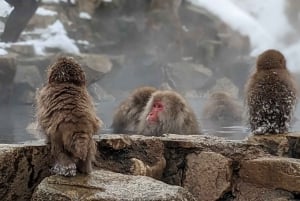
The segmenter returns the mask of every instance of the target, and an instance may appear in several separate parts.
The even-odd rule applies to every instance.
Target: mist
[[[209,94],[215,91],[226,91],[239,101],[243,103],[243,89],[258,54],[267,49],[274,48],[283,52],[287,59],[287,66],[298,79],[300,59],[298,55],[300,44],[298,19],[300,4],[295,1],[275,0],[260,1],[256,0],[163,0],[132,0],[92,1],[42,0],[35,12],[16,41],[0,41],[0,65],[4,68],[0,72],[0,106],[1,112],[0,119],[6,119],[0,122],[0,142],[11,143],[18,143],[42,137],[42,135],[35,126],[34,99],[36,90],[42,86],[46,79],[46,69],[58,55],[72,55],[81,62],[87,75],[89,91],[94,98],[99,116],[103,119],[105,126],[102,132],[109,132],[114,110],[123,99],[134,89],[141,86],[153,86],[157,88],[176,90],[188,99],[198,117],[199,123],[203,125],[202,108]],[[204,133],[235,139],[242,139],[248,134],[246,125],[241,123],[220,128],[203,126]],[[0,34],[4,33],[8,22],[14,10],[8,3],[0,0]]]

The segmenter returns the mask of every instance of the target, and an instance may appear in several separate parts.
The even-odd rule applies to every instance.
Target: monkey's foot
[[[76,174],[76,165],[75,163],[71,163],[71,164],[65,166],[57,163],[51,168],[51,172],[52,172],[59,175],[66,176],[75,176]]]

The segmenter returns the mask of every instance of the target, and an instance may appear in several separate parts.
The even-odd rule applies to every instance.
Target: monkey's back
[[[268,133],[272,134],[283,133],[287,132],[289,128],[291,119],[293,115],[295,108],[297,100],[296,95],[296,87],[294,81],[292,77],[286,69],[271,69],[269,70],[264,70],[254,73],[250,79],[248,84],[246,88],[246,102],[248,107],[250,130],[255,134],[259,134]]]
[[[100,126],[100,121],[97,117],[91,98],[85,88],[73,85],[74,84],[63,83],[65,84],[49,84],[44,87],[38,92],[37,97],[37,116],[38,122],[40,126],[47,136],[52,135],[56,132],[59,126],[70,124],[72,128],[73,132],[83,132],[88,133],[91,135],[96,133]]]

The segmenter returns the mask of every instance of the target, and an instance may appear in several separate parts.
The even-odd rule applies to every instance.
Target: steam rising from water
[[[278,49],[284,53],[287,59],[289,69],[294,72],[300,72],[300,58],[298,55],[300,48],[300,38],[291,39],[296,33],[294,28],[289,23],[285,14],[285,8],[286,0],[242,0],[244,1],[236,0],[221,0],[223,1],[215,0],[191,0],[189,1],[198,6],[203,7],[220,18],[234,29],[244,35],[249,36],[252,48],[251,56],[256,56],[266,49],[274,48]]]

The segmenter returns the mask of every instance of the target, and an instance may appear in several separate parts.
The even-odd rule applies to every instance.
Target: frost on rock
[[[51,171],[52,172],[59,175],[66,176],[76,176],[76,164],[74,163],[70,164],[66,166],[56,163],[52,168]]]

